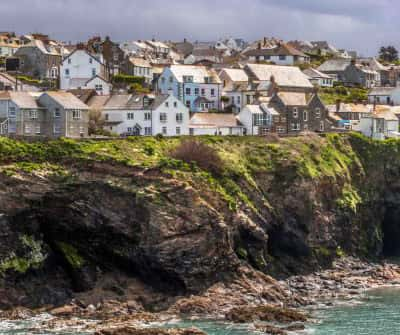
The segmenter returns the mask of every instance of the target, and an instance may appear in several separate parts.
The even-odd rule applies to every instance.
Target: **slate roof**
[[[135,66],[149,68],[151,68],[151,65],[149,61],[145,59],[136,57],[130,57],[129,60],[129,62],[133,64]]]
[[[63,107],[63,108],[68,109],[88,109],[88,105],[87,105],[74,95],[72,93],[60,91],[49,91],[44,93],[45,94],[46,94],[53,99]]]
[[[205,83],[205,77],[213,77],[213,83],[221,83],[219,78],[215,71],[204,66],[186,65],[171,65],[170,69],[171,71],[179,82],[183,82],[183,76],[193,76],[193,83]]]
[[[90,108],[93,109],[102,109],[105,105],[110,97],[111,96],[101,95],[96,95],[89,99],[89,100],[87,103]]]
[[[27,92],[15,91],[5,91],[0,93],[0,100],[10,100],[14,102],[19,108],[24,109],[36,109],[41,108],[38,103],[36,98],[34,96]]]
[[[285,87],[292,87],[313,88],[313,86],[310,82],[308,78],[298,67],[290,66],[267,65],[263,64],[249,64],[245,67],[260,81],[271,81],[271,77],[273,76],[275,81],[278,86]]]
[[[342,72],[351,64],[351,60],[349,59],[330,59],[325,62],[318,67],[317,70],[323,72]]]
[[[259,49],[259,48],[246,51],[244,54],[249,57],[250,56],[293,56],[308,57],[304,53],[296,49],[292,46],[288,44],[284,43],[279,43],[276,47],[270,48],[264,48]]]
[[[232,114],[222,113],[210,113],[201,112],[197,113],[193,113],[189,123],[189,127],[196,128],[212,128],[217,127],[222,128],[226,128],[243,127],[243,126],[238,119],[236,115]]]
[[[234,82],[248,82],[248,76],[244,70],[242,69],[235,69],[229,68],[225,68],[221,71],[225,72],[230,79]]]
[[[313,68],[310,68],[306,69],[302,72],[311,78],[319,78],[328,79],[332,79],[332,77]]]
[[[307,104],[307,98],[305,93],[291,92],[278,92],[277,94],[279,98],[283,101],[286,106],[306,106]]]

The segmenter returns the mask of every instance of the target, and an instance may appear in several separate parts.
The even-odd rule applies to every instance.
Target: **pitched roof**
[[[207,69],[205,66],[185,65],[171,65],[170,68],[171,71],[179,82],[183,82],[183,76],[193,76],[193,83],[205,83],[205,77],[209,77],[213,78],[213,83],[221,83],[221,82],[215,71],[211,69]]]
[[[230,79],[234,82],[248,82],[248,76],[244,70],[242,69],[237,69],[225,68],[221,71],[225,72]]]
[[[178,42],[173,44],[173,47],[176,51],[177,52],[185,56],[189,55],[193,51],[194,47],[190,42],[185,42]]]
[[[66,91],[70,93],[71,93],[77,97],[83,102],[87,104],[88,101],[95,95],[96,95],[96,90],[92,89],[70,89]]]
[[[311,78],[319,78],[328,79],[332,79],[332,77],[313,68],[310,68],[306,69],[302,72],[304,73]]]
[[[368,95],[373,96],[379,96],[379,95],[383,96],[387,96],[392,94],[392,92],[397,88],[395,87],[375,87],[373,88],[372,88],[368,94]]]
[[[273,77],[277,85],[283,87],[292,87],[313,88],[313,86],[310,82],[308,78],[298,67],[288,66],[269,65],[261,64],[249,64],[245,67],[260,81],[271,81],[271,77]]]
[[[351,59],[341,59],[337,58],[339,59],[331,59],[326,61],[317,68],[318,71],[325,72],[341,72],[345,70],[351,63]]]
[[[0,93],[0,100],[10,100],[14,102],[19,108],[24,109],[36,109],[41,107],[38,104],[37,99],[31,94],[27,92],[15,91],[5,91]]]
[[[247,56],[293,56],[308,57],[304,53],[296,49],[292,46],[288,44],[284,43],[279,43],[276,47],[270,48],[260,48],[249,50],[244,53]]]
[[[238,119],[236,115],[232,114],[222,113],[210,113],[200,112],[198,113],[193,113],[189,123],[189,127],[208,128],[220,127],[220,128],[224,127],[228,128],[235,127],[243,127],[243,126]]]
[[[136,57],[130,57],[129,60],[129,62],[135,66],[142,67],[151,68],[151,65],[149,61],[145,59]]]
[[[291,92],[278,92],[277,94],[279,98],[283,101],[285,105],[290,106],[306,106],[307,104],[307,98],[305,93]]]
[[[111,96],[103,95],[96,95],[89,99],[89,100],[87,103],[88,106],[92,109],[102,109],[105,105],[110,97]]]
[[[153,100],[151,104],[151,108],[154,110],[156,109],[166,101],[170,96],[171,95],[165,94],[163,95],[159,94],[161,95],[156,95],[155,99]]]
[[[46,94],[66,109],[88,109],[88,105],[84,104],[81,100],[71,93],[62,91],[49,91],[43,94]]]

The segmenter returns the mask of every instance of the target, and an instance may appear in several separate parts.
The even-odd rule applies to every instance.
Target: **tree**
[[[90,110],[89,111],[89,126],[88,124],[89,135],[102,135],[104,132],[103,127],[105,123],[105,119],[103,118],[100,110],[96,109],[92,109]]]
[[[389,63],[398,61],[399,57],[398,50],[393,46],[389,46],[385,47],[383,45],[380,49],[379,54],[380,59],[385,62],[389,62]]]

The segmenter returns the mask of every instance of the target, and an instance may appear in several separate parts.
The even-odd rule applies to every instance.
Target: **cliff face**
[[[400,236],[399,213],[400,195],[399,191],[400,141],[373,142],[356,135],[342,136],[330,135],[324,139],[316,136],[276,141],[259,138],[204,138],[200,140],[217,150],[223,164],[221,172],[215,175],[189,164],[169,158],[169,151],[180,144],[178,139],[130,139],[122,141],[92,142],[76,142],[65,140],[46,143],[26,144],[0,138],[0,206],[2,214],[0,218],[0,309],[17,305],[36,306],[63,304],[76,294],[94,289],[104,276],[119,273],[139,279],[147,285],[173,296],[199,292],[216,282],[233,279],[240,264],[247,264],[265,273],[280,277],[312,271],[345,254],[369,257],[391,256],[400,253],[397,241]]]

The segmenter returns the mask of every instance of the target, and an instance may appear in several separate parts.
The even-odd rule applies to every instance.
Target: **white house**
[[[223,103],[227,106],[233,106],[233,112],[237,114],[240,112],[244,103],[243,92],[248,90],[249,83],[249,79],[247,73],[242,69],[237,69],[225,68],[220,71],[219,76],[223,84],[223,96],[229,98],[229,102]]]
[[[311,83],[316,86],[323,87],[333,87],[333,84],[334,78],[313,68],[305,69],[305,70],[302,72],[308,76]]]
[[[105,124],[104,129],[119,135],[148,136],[153,136],[159,134],[166,136],[173,136],[188,135],[189,111],[178,99],[171,95],[157,95],[159,96],[141,95],[122,94],[120,95],[113,95],[108,98],[97,96],[93,97],[88,103],[90,108],[100,110],[105,120]]]
[[[374,112],[370,114],[362,114],[360,119],[359,128],[358,130],[366,136],[374,139],[383,140],[387,138],[396,137],[396,138],[400,137],[399,128],[399,120],[392,110],[390,106],[377,106]]]
[[[400,105],[400,86],[395,86],[397,87],[376,87],[371,89],[368,95],[368,99],[371,104],[381,104],[396,105],[396,106]]]
[[[77,49],[64,58],[60,66],[60,88],[64,90],[80,88],[86,88],[86,84],[90,83],[93,85],[104,85],[107,80],[105,67],[102,62],[101,57],[92,55],[84,49]],[[95,77],[99,77],[104,80],[97,79],[93,81],[89,81]],[[104,87],[103,87],[104,91],[109,91]]]
[[[94,89],[98,95],[110,95],[112,90],[112,84],[108,81],[101,77],[97,75],[96,76],[90,79],[85,83],[84,88],[90,89]]]
[[[126,62],[125,66],[125,70],[126,74],[127,74],[140,77],[144,77],[147,84],[151,83],[153,79],[153,70],[152,66],[149,61],[143,58],[135,57],[129,57]]]
[[[270,48],[262,48],[261,42],[256,49],[251,49],[244,52],[244,56],[248,57],[250,62],[261,62],[259,61],[269,62],[273,63],[277,65],[294,65],[300,63],[310,63],[310,57],[290,45],[283,43],[278,43],[277,46]]]
[[[193,113],[189,125],[189,134],[193,136],[205,135],[234,136],[241,136],[245,134],[245,129],[239,120],[236,115],[232,114],[224,113]]]
[[[271,130],[273,126],[274,117],[279,117],[279,113],[275,109],[271,107],[266,103],[262,103],[258,105],[249,105],[245,106],[239,114],[238,117],[240,121],[246,129],[245,134],[248,135],[259,135],[263,132],[261,130],[267,129]]]
[[[215,71],[204,66],[182,65],[171,65],[170,67],[166,67],[158,80],[158,89],[163,94],[167,94],[171,93],[187,106],[191,111],[196,112],[206,111],[214,109],[220,109],[221,105],[222,83]]]

